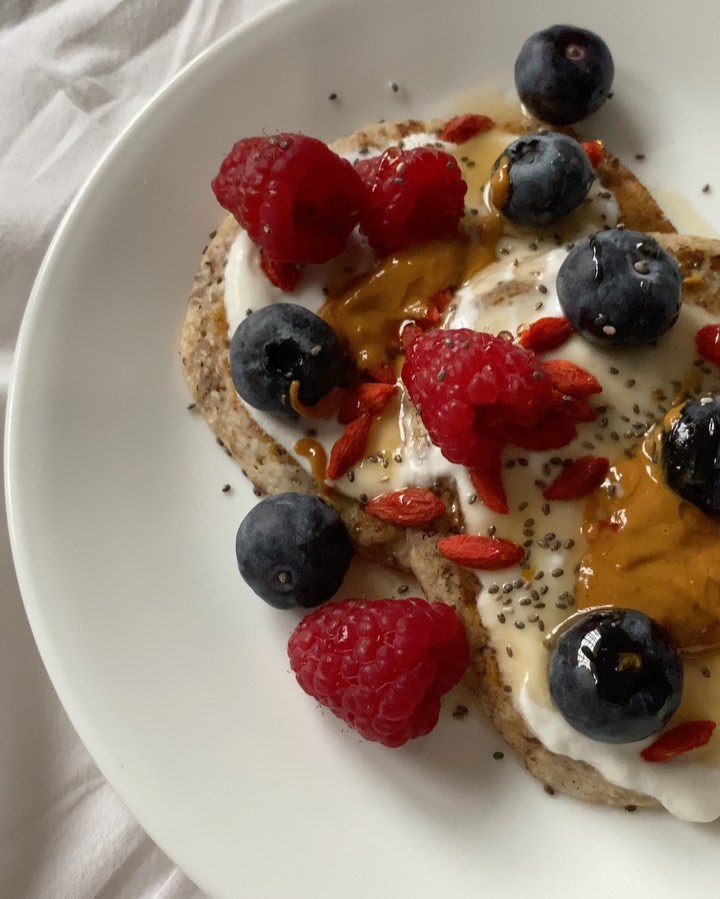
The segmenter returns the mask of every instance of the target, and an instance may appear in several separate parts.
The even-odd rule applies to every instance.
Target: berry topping
[[[298,134],[279,134],[273,137],[252,137],[237,142],[223,162],[212,187],[219,203],[231,213],[246,230],[252,241],[277,263],[323,263],[340,254],[350,233],[357,223],[362,184],[351,164],[334,153],[322,141]]]
[[[716,324],[712,324],[701,327],[696,333],[695,340],[699,356],[714,365],[720,367],[720,325]]]
[[[525,548],[508,540],[494,537],[475,535],[460,534],[442,538],[438,541],[437,548],[441,555],[450,560],[467,567],[484,570],[501,570],[519,564],[525,556]]]
[[[543,363],[544,370],[549,376],[554,387],[563,394],[573,397],[584,398],[602,392],[602,386],[594,376],[571,361],[559,359],[555,359]]]
[[[270,282],[284,292],[290,293],[294,292],[298,285],[302,276],[302,270],[297,264],[288,262],[280,263],[275,261],[265,253],[261,252],[259,259],[259,266]]]
[[[664,762],[692,750],[706,745],[710,740],[716,727],[716,722],[708,720],[694,720],[684,722],[663,733],[656,741],[642,750],[640,754],[645,761],[653,763]]]
[[[447,121],[438,135],[440,140],[451,143],[461,144],[482,133],[486,132],[494,127],[494,121],[487,116],[478,114],[460,114]]]
[[[584,29],[563,25],[557,25],[531,35],[523,44],[515,64],[515,83],[519,96],[530,112],[542,120],[557,125],[568,125],[582,120],[598,109],[609,95],[614,77],[613,59],[605,42],[594,33]]]
[[[706,513],[715,515],[720,514],[720,397],[706,398],[697,401],[687,402],[664,435],[661,457],[667,483],[669,487],[687,501]]]
[[[345,526],[337,512],[318,497],[294,493],[282,493],[263,500],[248,513],[238,529],[236,540],[236,555],[241,575],[255,593],[275,608],[314,607],[327,600],[339,589],[352,559],[353,546]]]
[[[418,337],[409,347],[402,371],[402,378],[431,438],[448,460],[482,471],[496,471],[500,446],[505,441],[501,431],[504,425],[526,432],[539,422],[552,400],[552,386],[539,361],[533,354],[501,337],[466,329],[430,331]]]
[[[341,435],[332,446],[326,474],[330,480],[336,480],[346,474],[349,469],[360,460],[365,453],[374,418],[371,414],[365,413],[352,421],[348,424]]]
[[[561,265],[557,278],[557,291],[561,307],[574,328],[588,341],[605,347],[635,347],[651,343],[672,327],[679,314],[681,302],[681,275],[676,261],[649,235],[622,229],[611,229],[592,236],[575,247]]]
[[[575,210],[586,196],[595,176],[587,154],[578,142],[563,134],[535,134],[516,139],[503,152],[494,165],[491,183],[491,201],[514,224],[532,227],[543,227],[557,222]]]
[[[566,317],[559,316],[554,317],[545,317],[538,319],[523,330],[519,337],[519,343],[526,349],[538,353],[549,352],[564,344],[572,335],[573,331],[572,326]]]
[[[609,459],[601,457],[585,456],[573,461],[568,467],[564,468],[551,484],[543,492],[543,497],[548,500],[568,500],[577,499],[588,495],[602,484],[606,477],[609,470]]]
[[[461,679],[469,660],[469,650],[464,629],[454,610],[440,603],[429,603],[419,598],[371,600],[351,599],[333,603],[305,617],[291,635],[288,645],[290,664],[302,689],[367,739],[391,747],[401,746],[410,739],[430,733],[438,721],[441,697]]]
[[[299,400],[306,406],[313,406],[339,381],[343,365],[340,345],[332,329],[318,316],[298,305],[287,303],[276,303],[253,312],[240,323],[233,336],[230,348],[230,367],[232,380],[238,393],[249,405],[261,410],[294,416],[289,397],[292,381],[299,381]]]
[[[555,705],[571,726],[593,740],[608,743],[625,743],[643,740],[661,730],[680,705],[683,685],[683,664],[678,652],[673,648],[665,631],[652,619],[640,612],[618,608],[591,612],[579,618],[558,636],[550,657],[549,674],[550,692]]]
[[[366,512],[379,519],[406,526],[425,525],[443,516],[447,510],[443,500],[427,488],[410,487],[383,494],[370,501],[364,508]]]
[[[361,212],[361,229],[376,252],[382,255],[414,245],[455,235],[464,211],[464,198],[467,188],[455,159],[449,154],[439,150],[425,147],[408,150],[392,147],[378,157],[357,161],[356,169],[366,186]]]
[[[472,485],[479,500],[492,511],[502,514],[509,514],[509,507],[501,476],[499,463],[495,470],[479,471],[470,471],[470,477]]]

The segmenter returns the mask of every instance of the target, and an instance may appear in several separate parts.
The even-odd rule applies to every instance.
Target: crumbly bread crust
[[[548,788],[589,802],[619,805],[653,805],[655,800],[610,784],[593,767],[550,752],[527,728],[512,699],[504,690],[495,653],[475,607],[479,581],[473,573],[441,558],[435,547],[439,531],[453,528],[450,516],[432,534],[388,524],[367,515],[358,502],[333,492],[328,498],[342,515],[359,553],[370,559],[413,571],[429,598],[452,604],[463,618],[472,648],[472,662],[466,678],[480,708],[527,767]],[[183,371],[192,396],[217,438],[240,465],[257,489],[264,494],[292,491],[324,495],[321,486],[291,456],[257,425],[235,392],[230,375],[228,326],[224,306],[224,271],[228,252],[240,228],[231,216],[226,217],[205,251],[193,284],[182,333],[180,352]],[[604,185],[615,193],[625,227],[654,234],[678,260],[684,279],[684,301],[720,312],[720,242],[699,238],[679,236],[643,185],[616,159],[608,154],[596,171]],[[411,120],[398,124],[380,123],[338,140],[332,148],[346,154],[389,145],[414,132],[438,132],[444,122]],[[454,496],[453,484],[441,484],[438,489],[452,508]],[[507,122],[508,129],[518,131],[528,126]]]

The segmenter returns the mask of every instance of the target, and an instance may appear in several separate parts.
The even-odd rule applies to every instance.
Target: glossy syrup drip
[[[315,439],[311,437],[303,437],[296,441],[294,448],[295,452],[300,456],[308,460],[310,464],[313,477],[324,493],[330,492],[325,484],[327,467],[327,458],[325,450],[321,444]]]

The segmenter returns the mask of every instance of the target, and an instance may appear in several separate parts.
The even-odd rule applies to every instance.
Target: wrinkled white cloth
[[[12,356],[24,308],[43,255],[64,212],[91,169],[132,118],[180,68],[221,35],[278,0],[30,0],[0,0],[0,423],[4,418]],[[72,727],[46,675],[27,623],[14,574],[4,515],[0,520],[0,759],[0,897],[7,899],[193,899],[204,895],[150,840],[98,771]]]

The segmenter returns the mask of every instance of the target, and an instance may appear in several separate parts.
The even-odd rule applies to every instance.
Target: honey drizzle
[[[313,477],[316,481],[323,493],[327,495],[330,491],[326,484],[327,460],[326,452],[321,444],[316,439],[309,437],[304,437],[297,440],[294,446],[295,453],[300,456],[308,460],[310,464]]]

